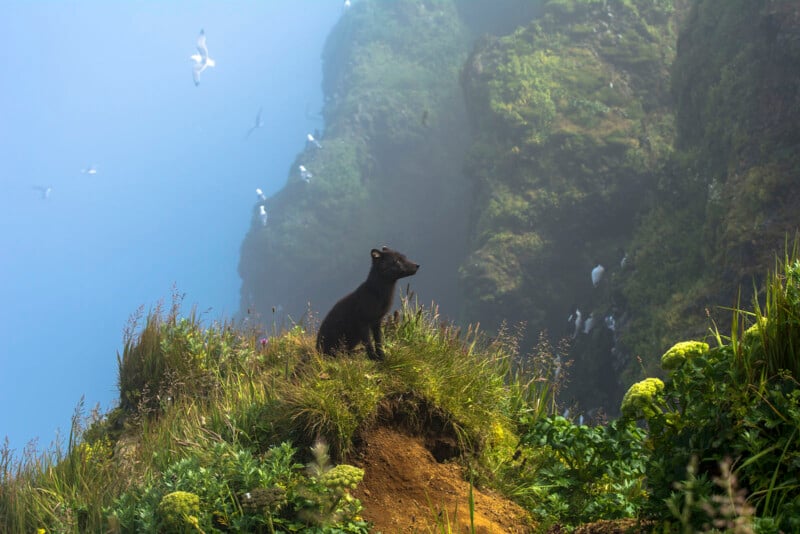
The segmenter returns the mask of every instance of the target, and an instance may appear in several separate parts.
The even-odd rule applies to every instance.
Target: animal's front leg
[[[382,332],[381,329],[380,320],[378,322],[372,325],[371,328],[375,344],[375,352],[374,350],[375,357],[371,356],[369,357],[375,360],[381,360],[385,359],[385,354],[383,348]]]
[[[358,328],[358,338],[359,342],[363,344],[369,358],[374,360],[378,359],[372,342],[370,337],[371,327],[367,325],[365,325]]]

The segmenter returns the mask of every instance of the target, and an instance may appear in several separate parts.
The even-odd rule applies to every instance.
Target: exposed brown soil
[[[365,509],[362,516],[374,524],[374,531],[385,534],[441,532],[441,525],[451,524],[451,532],[470,532],[469,483],[464,480],[461,466],[451,462],[439,463],[425,444],[432,442],[386,426],[378,426],[363,435],[360,450],[349,462],[365,469],[364,480],[353,493],[362,503]],[[534,531],[526,511],[514,503],[497,495],[473,488],[474,508],[474,524],[476,533],[525,533]]]
[[[622,519],[618,520],[603,520],[590,524],[580,526],[574,532],[574,534],[635,534],[652,532],[655,525],[649,521],[639,521],[635,519]]]

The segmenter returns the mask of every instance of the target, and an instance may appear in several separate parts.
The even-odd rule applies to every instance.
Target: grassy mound
[[[361,435],[375,425],[395,426],[432,439],[439,459],[460,458],[471,463],[488,483],[495,463],[514,454],[517,416],[532,405],[543,415],[553,390],[514,371],[515,346],[510,336],[486,340],[474,328],[464,333],[439,319],[436,309],[413,305],[407,300],[386,326],[386,361],[376,363],[358,354],[333,358],[321,357],[314,348],[314,337],[300,324],[281,334],[264,335],[259,331],[222,323],[204,329],[194,313],[181,318],[179,301],[166,311],[159,306],[147,315],[139,329],[135,320],[128,331],[119,363],[120,406],[108,414],[85,417],[79,405],[68,443],[40,456],[28,456],[16,461],[7,449],[0,465],[0,521],[5,532],[87,532],[214,531],[263,532],[305,530],[363,532],[369,527],[360,517],[361,504],[348,493],[360,480],[358,469],[344,463],[357,446]]]

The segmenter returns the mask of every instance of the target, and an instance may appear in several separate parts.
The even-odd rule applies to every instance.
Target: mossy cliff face
[[[565,319],[577,306],[586,320],[592,313],[595,328],[584,334],[583,327],[572,343],[574,396],[586,406],[611,405],[610,398],[617,394],[611,350],[615,335],[604,326],[606,317],[616,315],[617,322],[624,304],[614,282],[627,274],[619,267],[634,230],[635,217],[659,165],[672,148],[673,128],[667,90],[675,39],[671,25],[674,12],[672,2],[592,1],[556,1],[545,2],[541,17],[504,38],[487,38],[475,48],[462,73],[475,136],[466,167],[477,188],[472,213],[471,254],[461,267],[461,283],[467,297],[466,313],[469,320],[526,321],[530,337],[545,329],[555,336],[573,333]],[[600,262],[606,273],[596,288],[592,283],[590,272]]]
[[[370,249],[384,245],[403,251],[423,268],[414,285],[426,300],[434,299],[457,309],[457,281],[446,273],[455,271],[464,254],[466,215],[464,208],[470,193],[462,178],[461,168],[467,133],[465,113],[457,74],[468,53],[468,32],[451,1],[424,1],[406,0],[383,2],[365,0],[353,4],[331,32],[324,53],[325,131],[318,137],[322,148],[310,144],[293,165],[286,186],[266,203],[269,219],[266,227],[259,223],[255,206],[253,224],[244,242],[239,270],[242,278],[242,307],[270,317],[271,308],[279,306],[297,320],[310,302],[315,312],[324,314],[333,302],[362,282],[370,267]],[[308,183],[302,180],[297,166],[302,164],[313,176]]]
[[[797,1],[699,0],[693,3],[680,33],[672,81],[677,126],[676,151],[657,178],[651,206],[638,228],[631,251],[636,269],[625,283],[624,292],[636,314],[627,333],[628,344],[642,354],[658,354],[680,337],[703,337],[709,328],[704,311],[723,314],[718,324],[726,324],[725,312],[715,307],[735,304],[740,287],[742,305],[748,305],[754,283],[760,285],[762,275],[773,267],[776,253],[781,254],[788,236],[790,241],[800,222],[800,127],[800,15]],[[645,361],[655,372],[655,359]]]
[[[540,330],[570,339],[570,390],[564,400],[614,409],[628,385],[657,370],[660,355],[678,339],[703,339],[708,327],[704,309],[733,304],[738,287],[751,289],[753,275],[769,270],[775,253],[798,225],[800,146],[800,19],[796,0],[502,0],[498,3],[467,0],[361,0],[345,13],[329,38],[324,54],[325,131],[318,136],[323,148],[310,145],[296,158],[284,188],[266,203],[270,221],[263,227],[253,206],[253,223],[241,250],[242,308],[268,317],[277,305],[297,320],[309,303],[321,314],[366,277],[370,249],[386,243],[422,265],[412,284],[423,302],[437,301],[447,316],[496,329],[503,323],[527,323],[523,348],[533,346]],[[594,327],[577,329],[566,318],[577,308]],[[597,263],[604,265],[605,274],[595,288],[589,275]],[[300,163],[313,174],[308,184],[300,178]]]

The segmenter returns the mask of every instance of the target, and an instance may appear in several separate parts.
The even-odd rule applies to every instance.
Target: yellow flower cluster
[[[668,370],[676,369],[682,365],[685,360],[705,354],[709,351],[709,346],[706,342],[692,341],[684,341],[676,344],[666,352],[664,354],[661,359],[661,365],[663,369]]]
[[[766,331],[768,319],[765,317],[760,317],[758,321],[748,328],[744,333],[742,339],[745,344],[751,347],[761,342],[762,335],[761,332]]]
[[[357,467],[345,464],[340,464],[328,471],[320,477],[320,482],[327,487],[336,490],[355,489],[364,477],[364,470]]]
[[[107,435],[102,438],[91,443],[81,443],[77,449],[84,463],[89,464],[98,464],[110,459],[113,455],[113,451],[110,440]]]
[[[664,391],[664,382],[657,378],[648,378],[632,385],[623,397],[621,408],[623,416],[636,419],[643,418],[648,419],[655,415],[660,411],[656,404],[658,395]]]
[[[199,526],[200,504],[199,496],[193,493],[182,491],[177,491],[168,494],[163,497],[160,502],[157,509],[157,513],[159,524],[159,532],[166,534],[182,534],[196,531]]]

